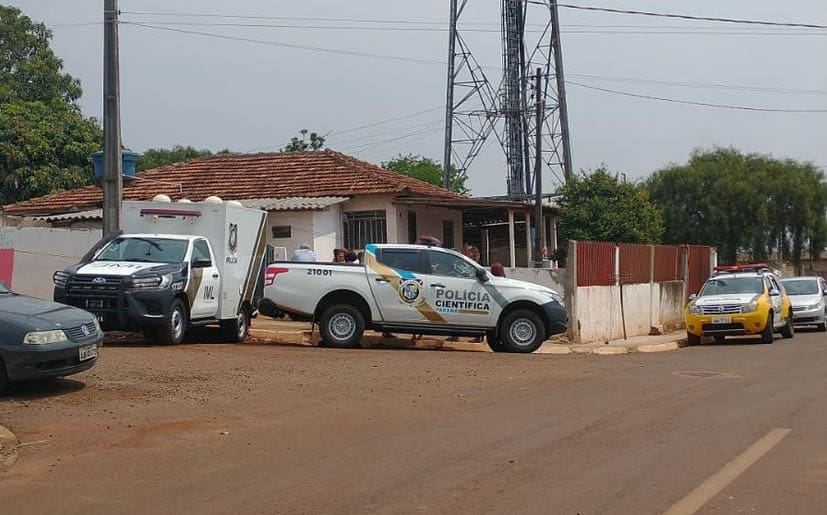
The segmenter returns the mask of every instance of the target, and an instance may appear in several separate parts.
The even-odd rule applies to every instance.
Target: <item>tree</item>
[[[169,149],[157,148],[151,148],[142,153],[137,162],[137,170],[140,171],[159,167],[191,159],[203,158],[210,157],[214,155],[210,150],[204,149],[197,149],[191,146],[176,145]],[[228,154],[231,152],[225,149],[217,154]]]
[[[315,132],[310,132],[309,135],[310,141],[305,140],[308,134],[308,129],[303,129],[299,131],[301,135],[301,139],[293,136],[290,141],[282,150],[284,152],[298,152],[310,150],[313,151],[319,150],[323,148],[325,143],[325,137],[319,135]]]
[[[417,155],[410,154],[402,156],[401,154],[390,161],[380,163],[383,168],[438,186],[443,186],[443,168],[441,164],[429,158]],[[448,189],[460,194],[468,194],[469,190],[466,186],[467,176],[458,172],[455,167],[451,165],[448,176]]]
[[[0,116],[0,205],[91,183],[92,177],[89,155],[101,147],[102,133],[97,122],[82,115],[76,102],[82,93],[79,81],[67,74],[62,73],[62,61],[54,55],[49,46],[51,34],[42,23],[35,23],[14,7],[0,6]]]
[[[653,243],[658,242],[663,232],[663,225],[660,213],[649,200],[646,191],[634,184],[618,180],[617,175],[611,175],[604,166],[590,173],[585,173],[575,176],[559,189],[561,196],[559,201],[560,215],[558,225],[561,236],[565,239],[634,243]]]
[[[824,182],[824,174],[813,165],[788,159],[782,160],[756,154],[745,155],[732,148],[693,151],[687,164],[670,166],[654,173],[644,184],[652,200],[663,213],[666,242],[716,245],[721,262],[735,263],[741,254],[748,254],[751,260],[763,261],[776,253],[780,259],[789,258],[800,273],[802,256],[805,251],[818,254],[827,240],[825,217],[827,205],[827,187]]]

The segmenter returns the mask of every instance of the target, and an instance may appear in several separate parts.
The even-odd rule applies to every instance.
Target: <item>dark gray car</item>
[[[16,294],[0,282],[0,392],[11,381],[67,376],[91,368],[97,360],[97,349],[104,336],[94,316],[84,310],[52,302]]]

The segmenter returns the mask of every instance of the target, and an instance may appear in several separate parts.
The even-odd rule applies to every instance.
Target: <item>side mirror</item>
[[[212,264],[210,260],[197,260],[192,263],[192,267],[193,269],[204,268],[208,268],[212,266]]]
[[[695,293],[689,295],[689,300],[691,301],[696,299],[697,298],[697,294],[693,294]]]
[[[487,282],[489,279],[487,272],[483,269],[476,269],[476,275],[477,279],[481,282]]]

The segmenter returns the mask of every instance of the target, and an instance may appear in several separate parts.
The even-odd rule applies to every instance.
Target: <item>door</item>
[[[433,249],[427,250],[429,274],[424,274],[426,303],[449,324],[458,326],[475,327],[494,327],[499,313],[499,306],[495,298],[497,296],[493,286],[482,281],[477,276],[478,267],[465,257],[452,252]]]
[[[220,295],[220,276],[209,245],[205,239],[196,239],[193,244],[190,262],[190,284],[187,289],[191,304],[190,317],[194,319],[213,318],[217,315]]]
[[[428,319],[422,310],[424,303],[424,291],[421,273],[424,269],[422,252],[418,249],[392,248],[378,248],[376,252],[376,261],[369,259],[366,265],[369,282],[384,321],[388,323],[419,323]]]
[[[774,318],[773,323],[775,327],[781,324],[783,319],[782,291],[780,287],[772,276],[766,276],[766,280],[771,302],[773,309]]]

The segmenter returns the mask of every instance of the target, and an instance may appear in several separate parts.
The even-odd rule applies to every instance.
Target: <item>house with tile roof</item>
[[[368,243],[411,243],[423,234],[435,235],[447,247],[460,249],[463,243],[463,212],[467,210],[508,212],[511,225],[511,263],[515,264],[514,239],[514,212],[524,212],[522,220],[526,220],[532,208],[522,203],[469,198],[331,150],[291,153],[225,154],[177,163],[138,173],[134,178],[124,180],[123,200],[149,200],[159,194],[169,195],[173,202],[184,199],[200,201],[210,196],[218,196],[225,200],[237,200],[246,206],[268,211],[268,242],[277,249],[277,257],[287,258],[301,245],[311,246],[320,260],[332,259],[334,248],[362,249]],[[97,229],[101,227],[102,190],[98,184],[4,205],[0,211],[0,226],[29,226]]]

